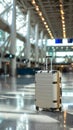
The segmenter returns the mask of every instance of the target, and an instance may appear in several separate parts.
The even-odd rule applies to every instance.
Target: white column
[[[35,67],[38,67],[39,57],[39,51],[38,48],[39,50],[38,45],[38,30],[39,32],[38,28],[38,24],[36,24],[35,29]]]
[[[45,39],[44,50],[44,57],[45,61],[44,59],[45,64],[44,62],[45,67],[46,71],[48,69],[48,65],[47,67],[48,63],[48,60],[46,56],[46,50],[47,40],[47,36],[45,36],[44,39]]]
[[[41,63],[43,63],[43,31],[41,31]]]
[[[27,67],[30,67],[30,61],[31,51],[30,38],[30,10],[28,10],[27,15],[27,23],[26,24],[27,32],[26,36],[27,34],[26,39],[25,52],[25,58],[29,60],[28,64],[27,62]]]
[[[45,39],[44,51],[45,52],[44,56],[46,59],[46,52],[47,40],[47,36],[44,37]]]
[[[15,55],[16,49],[16,0],[13,0],[13,4],[12,15],[12,19],[11,32],[11,41],[10,52]],[[11,76],[15,76],[16,74],[16,58],[12,58],[14,59],[11,59]]]

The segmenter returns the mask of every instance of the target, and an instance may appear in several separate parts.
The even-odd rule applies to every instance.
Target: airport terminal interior
[[[71,0],[0,0],[0,130],[73,130],[73,1]]]

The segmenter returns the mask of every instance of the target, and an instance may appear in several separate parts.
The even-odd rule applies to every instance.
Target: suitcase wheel
[[[37,112],[39,109],[39,107],[37,105],[36,108]]]

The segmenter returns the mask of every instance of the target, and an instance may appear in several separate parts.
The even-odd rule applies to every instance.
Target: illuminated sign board
[[[48,39],[47,42],[47,46],[73,46],[73,39]],[[70,43],[71,43],[71,44],[70,45]]]

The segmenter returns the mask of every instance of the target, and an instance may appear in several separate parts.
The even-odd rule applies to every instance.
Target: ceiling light
[[[63,34],[63,37],[66,38],[66,34]]]
[[[32,0],[32,4],[35,4],[35,0]]]
[[[45,20],[43,16],[42,18],[41,18],[43,22]]]
[[[62,20],[63,25],[64,23],[66,22]]]
[[[64,13],[64,11],[62,9],[61,12],[62,16]]]
[[[64,16],[63,15],[61,16],[62,20],[64,20]]]
[[[44,22],[45,25],[48,23]]]
[[[36,10],[39,11],[39,7],[37,6],[36,5]]]
[[[44,26],[47,28],[48,28],[48,25]]]
[[[65,24],[63,24],[63,27],[65,27]]]
[[[62,31],[65,32],[65,29]]]
[[[50,31],[49,27],[48,29],[47,27],[47,31]]]
[[[44,17],[42,16],[42,12],[40,10],[38,5],[37,5],[35,0],[32,0],[32,3],[38,13],[38,14],[43,22],[45,26],[45,27],[47,30],[51,38],[53,39],[53,36],[49,28],[48,27],[47,22],[46,22]]]
[[[42,16],[42,12],[39,11],[39,15]]]
[[[65,22],[64,18],[65,20],[64,16],[64,12],[63,5],[63,1],[61,0],[59,0],[60,4],[60,10],[62,22],[63,32],[63,38],[66,38],[66,33],[65,26]]]
[[[63,27],[63,30],[65,30],[65,27]]]
[[[62,7],[62,4],[60,4],[60,7]]]
[[[50,35],[51,33],[51,31],[49,30]]]

